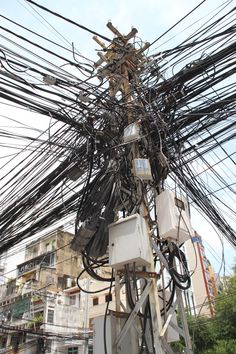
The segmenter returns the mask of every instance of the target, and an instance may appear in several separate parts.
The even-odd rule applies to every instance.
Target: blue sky
[[[171,0],[136,0],[120,1],[96,0],[83,1],[73,0],[40,0],[39,3],[93,30],[106,36],[111,37],[111,33],[106,27],[107,20],[111,20],[119,29],[122,33],[129,32],[131,27],[136,27],[142,40],[152,42],[177,21],[179,20],[201,2],[195,1],[181,0],[177,1]],[[0,9],[2,14],[22,23],[30,28],[40,30],[43,35],[50,36],[55,35],[55,39],[61,37],[50,26],[55,27],[69,42],[73,41],[78,50],[91,58],[97,53],[93,50],[96,48],[90,34],[52,16],[32,6],[23,0],[2,1],[0,3]],[[202,22],[207,20],[206,16],[219,7],[225,1],[215,0],[206,0],[200,7],[152,48],[151,52],[165,41],[173,37],[170,43],[172,47],[174,42],[186,37],[187,34],[200,27]],[[49,22],[47,24],[44,19]]]

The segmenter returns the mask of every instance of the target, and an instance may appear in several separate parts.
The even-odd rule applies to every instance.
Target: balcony
[[[36,267],[51,267],[54,265],[55,261],[55,253],[49,252],[36,257],[29,260],[23,263],[22,263],[17,266],[18,272],[18,277],[22,276],[23,275],[36,269]]]

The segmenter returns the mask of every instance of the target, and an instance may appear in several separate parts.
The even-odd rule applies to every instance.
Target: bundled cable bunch
[[[125,216],[138,211],[144,197],[152,188],[160,192],[168,174],[190,197],[192,202],[206,214],[232,245],[236,245],[234,229],[235,213],[227,199],[234,200],[235,176],[232,171],[235,164],[231,141],[235,136],[235,82],[229,79],[233,78],[235,62],[235,26],[233,22],[236,9],[226,3],[219,14],[214,14],[211,19],[177,46],[160,51],[145,57],[138,71],[138,81],[131,80],[132,106],[119,93],[114,97],[110,97],[107,79],[99,80],[91,60],[78,53],[74,46],[65,47],[2,14],[0,56],[1,68],[0,75],[0,86],[1,104],[13,105],[37,115],[42,114],[48,122],[48,128],[37,136],[32,132],[27,135],[1,130],[1,135],[14,140],[17,144],[10,146],[16,154],[5,160],[1,181],[0,252],[7,250],[24,239],[71,215],[76,215],[76,235],[79,241],[78,249],[84,251],[88,257],[96,258],[105,254],[107,245],[107,225],[114,220],[114,213],[123,212]],[[123,133],[128,124],[128,114],[140,127],[140,135],[137,141],[141,158],[149,158],[153,181],[134,180],[131,163],[132,151],[130,142],[124,144]],[[66,18],[41,6],[42,11],[68,22]],[[134,187],[138,182],[140,192],[138,197]],[[224,166],[220,174],[214,167]],[[89,30],[83,26],[77,26],[78,30]],[[205,171],[207,178],[203,177],[200,168]],[[38,3],[30,1],[34,7]],[[86,231],[91,236],[86,239]],[[177,282],[181,279],[175,274]],[[18,29],[13,31],[11,26]]]
[[[175,244],[171,244],[171,248],[174,248],[171,250],[169,250],[168,260],[169,270],[171,276],[175,285],[179,287],[179,288],[183,290],[187,290],[190,287],[191,283],[190,275],[188,269],[188,265],[186,260],[185,253]],[[177,270],[177,266],[176,261],[177,259],[179,262],[179,266],[180,270]]]
[[[117,204],[116,188],[114,180],[114,175],[112,171],[107,173],[102,170],[85,189],[80,204],[83,208],[79,207],[77,212],[75,228],[75,242],[74,249],[80,250],[85,249],[88,256],[103,256],[106,252],[108,241],[108,225],[114,221],[115,214],[114,209],[116,202]],[[86,232],[83,230],[87,230],[88,236],[86,238]],[[81,226],[81,222],[85,223]]]

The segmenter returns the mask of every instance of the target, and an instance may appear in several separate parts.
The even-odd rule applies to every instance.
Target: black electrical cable
[[[96,294],[104,291],[110,289],[110,285],[109,287],[107,287],[94,291],[90,291],[85,289],[80,286],[79,282],[80,278],[83,274],[83,273],[87,271],[86,267],[85,269],[83,269],[80,273],[77,278],[76,283],[79,289],[83,292],[89,294]],[[95,267],[94,266],[94,270],[96,268],[99,268],[99,266]]]
[[[191,285],[191,281],[190,276],[188,269],[188,265],[186,259],[186,257],[183,251],[179,249],[177,245],[173,244],[172,243],[172,247],[173,249],[169,252],[168,259],[169,271],[176,286],[183,290],[187,290]],[[178,272],[176,268],[175,261],[177,258],[178,260],[182,266],[181,268],[182,268],[180,272]]]
[[[79,24],[74,21],[59,14],[54,11],[50,10],[47,8],[39,4],[32,0],[25,0],[28,2],[40,8],[45,11],[50,13],[57,17],[58,17],[80,28],[101,38],[109,42],[111,42],[112,41],[108,38],[84,26]]]
[[[156,43],[156,42],[164,36],[175,27],[186,18],[192,13],[206,1],[207,0],[204,0],[202,1],[194,8],[183,17],[167,30],[160,36],[152,42],[149,46],[149,47]]]
[[[108,354],[107,349],[107,341],[106,337],[107,325],[107,318],[109,306],[111,295],[112,285],[113,287],[113,283],[112,280],[109,288],[108,299],[106,306],[104,318],[103,329],[103,334],[104,346],[104,350],[105,354]],[[114,278],[113,269],[112,271],[112,278]]]
[[[107,246],[107,220],[112,220],[112,215],[107,211],[121,206],[127,215],[138,209],[148,188],[146,182],[141,184],[140,198],[136,198],[135,185],[127,164],[127,155],[131,153],[129,143],[123,144],[123,131],[127,124],[127,115],[132,109],[125,103],[125,95],[111,99],[105,82],[96,85],[87,78],[82,82],[65,67],[59,67],[28,49],[31,44],[26,41],[26,49],[5,36],[1,37],[8,43],[8,47],[1,45],[0,61],[3,69],[0,74],[2,97],[34,112],[41,113],[54,121],[64,122],[64,134],[53,134],[40,143],[36,139],[29,149],[33,149],[31,164],[24,163],[26,148],[23,152],[20,165],[5,173],[2,191],[4,209],[1,214],[2,246],[7,249],[32,233],[41,230],[50,222],[55,222],[69,214],[75,213],[83,195],[85,196],[77,219],[78,223],[96,214],[103,218],[99,230],[86,248],[88,258]],[[226,146],[235,136],[233,119],[235,111],[235,84],[225,83],[234,73],[234,59],[235,45],[232,40],[235,33],[235,27],[232,23],[235,12],[233,8],[227,12],[221,12],[178,46],[163,53],[163,58],[157,57],[142,69],[139,85],[133,84],[129,91],[133,98],[132,116],[140,119],[140,138],[138,142],[141,158],[149,158],[151,166],[153,179],[152,186],[159,191],[164,182],[167,171],[172,179],[177,177],[180,188],[187,189],[192,199],[211,219],[231,243],[235,246],[235,237],[232,228],[222,215],[220,208],[226,208],[226,202],[217,193],[225,188],[231,199],[233,192],[229,180],[218,173],[205,156],[221,148],[234,161]],[[205,164],[213,182],[218,188],[210,188],[192,165],[197,163]],[[85,180],[92,158],[86,152],[86,139],[94,142],[93,164],[90,183],[86,187]],[[75,164],[84,172],[78,182],[67,180]],[[56,81],[49,89],[41,80],[49,75]],[[65,173],[57,174],[62,166],[57,161],[65,161],[70,154],[71,160],[64,163]],[[13,46],[25,51],[25,57],[12,50]],[[168,161],[165,168],[161,169],[160,156]],[[234,218],[232,208],[227,210],[230,219]],[[20,137],[10,131],[4,136]],[[17,144],[11,144],[11,148],[20,148]],[[69,188],[63,188],[66,178]],[[10,216],[9,211],[11,207],[14,213]],[[166,81],[164,69],[168,71]],[[109,173],[107,167],[111,160]],[[66,58],[62,53],[58,54]],[[77,146],[83,146],[82,150]]]

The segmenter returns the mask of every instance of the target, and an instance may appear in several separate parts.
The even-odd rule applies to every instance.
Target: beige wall
[[[91,295],[90,294],[88,307],[89,319],[90,325],[92,319],[98,316],[104,315],[106,310],[107,303],[105,298],[109,293],[109,289],[108,289],[96,294]],[[96,291],[103,288],[109,287],[110,284],[107,282],[95,282],[93,279],[90,283],[89,290],[92,291]],[[112,296],[112,301],[109,302],[109,310],[116,310],[116,305],[114,287],[111,292]],[[123,303],[125,307],[126,302],[126,298],[124,290],[125,289],[121,289],[120,295],[122,303]],[[94,298],[98,298],[98,305],[93,305],[93,300]]]
[[[68,278],[75,282],[76,278],[81,271],[81,261],[80,254],[70,248],[70,243],[74,236],[74,235],[68,232],[65,232],[60,229],[35,241],[26,247],[26,254],[25,261],[29,261],[34,258],[45,254],[49,252],[47,259],[50,257],[50,266],[44,266],[42,262],[31,269],[27,273],[23,273],[19,280],[21,280],[22,284],[30,280],[34,279],[34,288],[41,288],[45,287],[49,290],[54,291],[62,290],[69,286]]]
[[[195,302],[196,312],[198,314],[200,310],[200,315],[205,315],[209,316],[211,314],[209,309],[208,302],[208,296],[205,284],[204,277],[201,265],[198,248],[196,243],[192,243],[192,242],[193,241],[189,240],[185,243],[185,247],[187,252],[187,259],[189,266],[189,270],[194,272],[191,278],[194,297]]]
[[[62,274],[67,275],[73,277],[77,277],[79,273],[81,270],[81,261],[79,253],[78,253],[70,248],[70,245],[66,246],[64,246],[68,244],[72,241],[73,235],[67,232],[65,232],[59,231],[58,235],[57,236],[57,247],[58,251],[56,253],[56,262],[57,274]]]

